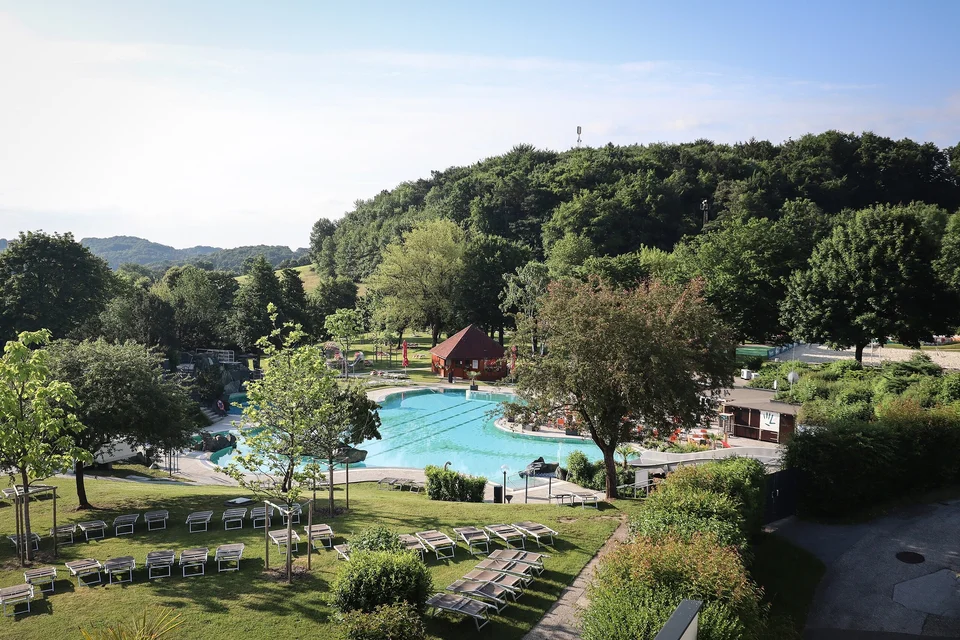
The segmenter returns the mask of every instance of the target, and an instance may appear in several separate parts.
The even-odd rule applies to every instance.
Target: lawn
[[[750,568],[751,576],[764,589],[765,601],[771,605],[770,615],[773,629],[795,628],[798,637],[802,635],[810,605],[825,570],[823,563],[807,551],[774,534],[764,533],[759,536],[752,547],[754,558]]]
[[[308,294],[315,290],[321,278],[315,271],[312,265],[292,267],[298,274],[303,283],[304,289]],[[235,279],[242,284],[249,276],[243,275]],[[277,273],[279,278],[279,270]]]
[[[767,358],[768,350],[773,347],[766,345],[742,345],[737,347],[736,351],[736,355],[742,357],[760,357]]]
[[[150,606],[176,607],[185,623],[169,638],[193,639],[235,637],[258,638],[341,638],[335,611],[325,601],[340,564],[331,550],[313,554],[313,571],[305,573],[306,555],[295,556],[297,575],[292,586],[284,583],[275,571],[264,571],[263,531],[250,528],[248,520],[242,530],[226,532],[218,520],[225,499],[245,494],[231,487],[151,485],[105,480],[87,482],[88,497],[100,509],[77,513],[72,480],[51,480],[62,489],[57,522],[102,519],[110,523],[117,514],[163,508],[171,512],[168,530],[147,532],[141,521],[134,535],[62,546],[60,559],[53,561],[50,539],[45,536],[38,562],[53,564],[61,570],[55,593],[34,602],[34,613],[0,620],[0,638],[31,640],[78,637],[78,629],[127,620]],[[546,562],[546,571],[517,602],[493,617],[491,624],[478,634],[471,620],[442,615],[427,620],[433,638],[521,638],[544,613],[615,529],[621,517],[620,508],[632,509],[628,500],[597,511],[551,505],[507,505],[431,502],[425,495],[379,490],[372,483],[351,486],[351,513],[328,520],[341,543],[370,525],[383,524],[400,533],[436,528],[449,532],[454,526],[537,520],[561,532]],[[133,584],[78,588],[61,564],[65,561],[89,557],[102,560],[131,554],[141,567],[148,551],[206,546],[213,552],[218,544],[244,542],[246,546],[240,572],[217,573],[215,564],[208,563],[206,576],[185,579],[178,577],[147,581],[145,571],[138,567]],[[477,561],[461,544],[454,560],[427,559],[436,587],[439,591],[471,569]],[[0,587],[23,582],[11,544],[0,550]],[[214,516],[209,533],[188,534],[183,523],[187,512],[212,509]],[[36,501],[30,511],[35,530],[45,531],[51,524],[51,500]],[[6,502],[0,508],[0,533],[14,532],[12,509]],[[280,566],[283,558],[271,547],[271,569]],[[342,490],[337,491],[338,504],[342,504]]]

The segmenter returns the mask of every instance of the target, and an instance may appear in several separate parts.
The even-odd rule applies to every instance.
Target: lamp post
[[[703,226],[705,227],[709,219],[709,212],[710,206],[708,200],[704,199],[700,205],[700,209],[703,213]]]
[[[507,465],[502,465],[501,470],[503,474],[503,481],[502,485],[504,496],[506,495],[506,479],[509,468]]]

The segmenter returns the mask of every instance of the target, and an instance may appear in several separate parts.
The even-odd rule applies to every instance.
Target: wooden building
[[[471,324],[431,350],[431,367],[433,372],[445,378],[452,372],[453,376],[459,378],[468,378],[470,372],[478,372],[476,379],[483,381],[500,380],[508,374],[504,358],[505,350],[498,342],[490,338],[480,329]]]
[[[723,412],[729,416],[729,423],[726,427],[727,432],[734,436],[774,443],[784,443],[792,436],[796,428],[796,417],[800,406],[773,400],[774,392],[760,389],[737,388],[732,390],[724,402]]]

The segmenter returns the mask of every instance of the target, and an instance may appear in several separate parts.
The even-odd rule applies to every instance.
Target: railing
[[[696,640],[698,635],[698,616],[702,605],[702,601],[684,599],[677,607],[662,629],[655,638],[655,640]]]

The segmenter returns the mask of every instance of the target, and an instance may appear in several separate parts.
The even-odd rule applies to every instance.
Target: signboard
[[[761,411],[760,429],[779,432],[780,422],[780,414],[777,412]]]

